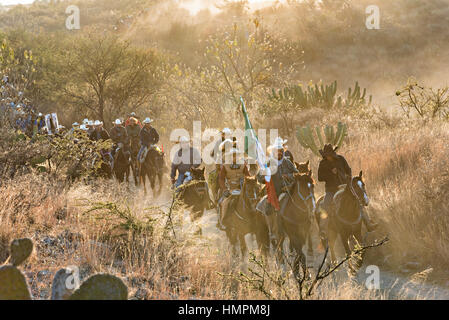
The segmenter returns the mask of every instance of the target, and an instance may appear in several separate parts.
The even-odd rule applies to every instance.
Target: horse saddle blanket
[[[138,159],[140,163],[143,163],[145,160],[148,153],[148,149],[149,151],[148,147],[144,147],[144,148],[141,154],[139,159]]]

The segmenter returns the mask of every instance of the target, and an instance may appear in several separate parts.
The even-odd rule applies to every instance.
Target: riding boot
[[[373,222],[369,219],[368,215],[362,207],[361,209],[361,213],[362,219],[366,227],[368,232],[372,232],[373,231],[377,228],[378,224]]]

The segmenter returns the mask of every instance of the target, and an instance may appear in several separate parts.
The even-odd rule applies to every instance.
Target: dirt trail
[[[428,283],[420,281],[413,281],[411,277],[380,268],[378,296],[390,299],[449,299],[449,281],[442,280],[437,283]],[[185,232],[198,234],[199,227],[201,230],[201,235],[199,239],[212,245],[222,247],[227,244],[227,239],[224,232],[216,228],[217,219],[218,217],[214,208],[205,212],[202,218],[193,223],[190,221],[189,212],[184,210],[182,230]],[[367,269],[368,265],[363,265],[356,276],[352,279],[365,288],[367,279],[372,273]],[[147,201],[153,205],[162,205],[168,209],[171,199],[171,195],[168,189],[161,196],[156,199],[148,199]],[[323,257],[323,252],[318,249],[318,239],[314,236],[314,249],[316,253],[313,258],[315,270]],[[333,276],[333,281],[342,281],[348,278],[346,268],[343,268]],[[249,251],[257,249],[256,243],[251,236],[246,236]]]

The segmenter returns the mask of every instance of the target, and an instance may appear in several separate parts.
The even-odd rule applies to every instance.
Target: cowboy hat
[[[83,121],[83,124],[87,124],[89,121],[88,117],[87,119],[86,117]]]
[[[149,117],[145,118],[145,120],[143,120],[143,124],[144,122],[145,124],[153,122],[154,121],[150,118]]]
[[[123,124],[121,123],[123,122],[119,119],[116,119],[114,123],[114,124],[119,125]]]
[[[336,156],[336,152],[335,151],[339,148],[337,147],[333,148],[332,144],[328,144],[324,145],[323,149],[319,150],[320,154],[324,157],[329,156]]]
[[[92,124],[95,126],[98,126],[102,124],[102,122],[98,120],[94,120],[96,121]]]
[[[81,125],[77,122],[74,122],[72,125],[73,127]]]
[[[89,126],[93,126],[94,125],[94,121],[92,120],[88,120],[87,126],[88,125]]]
[[[286,138],[285,140],[280,137],[277,137],[275,140],[275,144],[278,143],[283,145],[287,143],[288,140]]]
[[[283,142],[279,140],[275,140],[274,144],[270,146],[269,147],[270,150],[276,149],[277,150],[284,149],[284,147],[282,143]]]
[[[226,129],[225,127],[222,131],[221,129],[221,133],[226,134],[230,134],[231,132],[231,130],[230,129],[226,127]]]
[[[79,128],[82,130],[85,130],[83,131],[87,130],[87,128],[85,124],[81,124]]]

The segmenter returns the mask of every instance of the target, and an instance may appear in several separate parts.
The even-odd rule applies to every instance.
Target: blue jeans
[[[179,172],[178,177],[174,185],[175,187],[176,188],[183,184],[185,178],[185,174],[184,173],[180,173]]]

